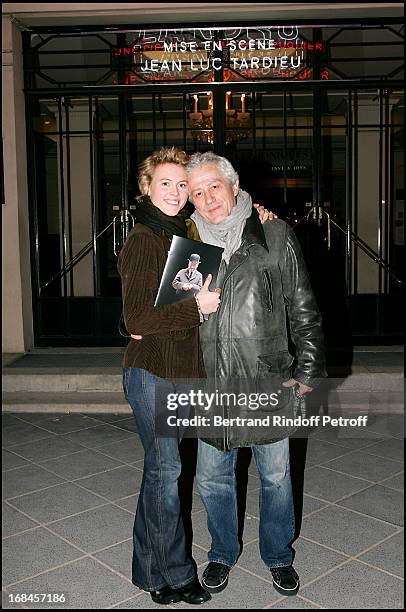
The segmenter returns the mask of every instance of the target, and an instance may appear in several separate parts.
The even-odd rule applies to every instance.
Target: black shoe
[[[190,604],[200,604],[205,602],[211,599],[211,595],[204,589],[202,587],[197,579],[195,579],[194,582],[188,584],[175,590],[175,593],[179,595],[181,601]]]
[[[295,570],[294,570],[292,566],[286,566],[284,567],[270,568],[271,573],[273,578],[273,584],[275,589],[281,594],[287,596],[291,596],[296,595],[299,589],[299,577]]]
[[[168,584],[160,590],[150,592],[151,597],[154,602],[158,604],[166,605],[174,603],[181,601],[181,597],[177,590],[172,589]]]
[[[231,568],[227,565],[221,563],[215,562],[209,562],[209,563],[204,571],[202,578],[202,584],[205,589],[210,592],[217,593],[222,591],[227,587],[229,573]]]

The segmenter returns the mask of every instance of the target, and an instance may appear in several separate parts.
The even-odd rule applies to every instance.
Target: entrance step
[[[81,372],[72,373],[51,368],[43,369],[35,369],[34,371],[22,370],[17,371],[17,368],[11,371],[11,368],[3,368],[3,391],[8,392],[25,392],[42,393],[46,392],[55,393],[95,392],[114,393],[122,393],[122,375],[120,371],[117,372],[95,371],[91,373],[86,368]]]
[[[123,395],[121,366],[123,354],[122,348],[92,349],[37,349],[25,355],[3,355],[3,412],[25,412],[132,413]],[[351,411],[383,410],[399,414],[403,408],[403,355],[401,347],[367,347],[363,348],[354,349],[351,361],[347,359],[345,353],[338,351],[330,356],[328,370],[329,406],[339,405]]]
[[[35,349],[29,353],[21,355],[14,354],[3,355],[3,412],[100,413],[131,414],[131,410],[123,395],[121,366],[124,349],[109,347],[105,348],[55,348]]]
[[[29,372],[9,372],[7,367],[3,371],[3,392],[8,393],[18,392],[29,393],[51,393],[55,394],[62,393],[94,393],[107,394],[111,393],[118,394],[123,392],[122,385],[122,373],[97,373],[89,374],[88,372],[71,374],[67,373],[56,373],[52,370]],[[377,372],[373,373],[357,372],[344,376],[340,376],[339,372],[334,373],[331,368],[328,382],[329,388],[350,392],[401,392],[403,388],[403,377],[401,373],[387,372]]]
[[[125,413],[131,416],[131,410],[127,402],[124,397],[123,392],[119,393],[113,392],[56,392],[52,391],[48,392],[23,392],[5,392],[3,395],[3,411],[10,412],[36,412],[69,413],[73,412],[82,413],[112,413],[116,414]]]

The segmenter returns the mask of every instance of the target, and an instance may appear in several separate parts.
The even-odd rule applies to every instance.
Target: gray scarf
[[[197,227],[200,237],[203,242],[224,248],[223,258],[228,266],[231,257],[241,244],[243,230],[244,230],[246,219],[250,217],[252,212],[252,201],[251,197],[247,192],[240,190],[236,197],[236,204],[233,208],[229,216],[218,224],[214,224],[208,223],[196,210],[191,216]]]

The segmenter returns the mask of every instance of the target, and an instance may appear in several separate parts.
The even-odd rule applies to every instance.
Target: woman
[[[177,484],[181,468],[177,438],[158,437],[155,430],[155,397],[157,384],[161,389],[167,381],[179,378],[204,378],[205,373],[197,330],[204,314],[215,313],[219,304],[219,293],[208,291],[209,277],[197,295],[176,303],[154,307],[154,302],[173,234],[187,237],[186,213],[184,209],[189,193],[185,167],[189,158],[186,153],[176,148],[166,148],[153,153],[139,166],[139,184],[142,195],[136,210],[137,224],[130,233],[120,253],[118,267],[122,282],[123,307],[125,325],[130,333],[142,335],[142,341],[130,341],[124,356],[123,384],[126,397],[132,408],[145,453],[143,477],[134,525],[134,545],[132,575],[133,584],[149,592],[154,603],[167,604],[183,601],[190,604],[199,604],[211,598],[201,586],[196,576],[193,562],[187,555]]]

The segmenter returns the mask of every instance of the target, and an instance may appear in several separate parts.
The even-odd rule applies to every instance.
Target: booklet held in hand
[[[217,276],[221,261],[223,249],[219,247],[174,235],[170,248],[155,302],[154,306],[174,303],[193,296],[200,290],[209,273],[213,276],[209,289],[213,291],[216,287]]]

